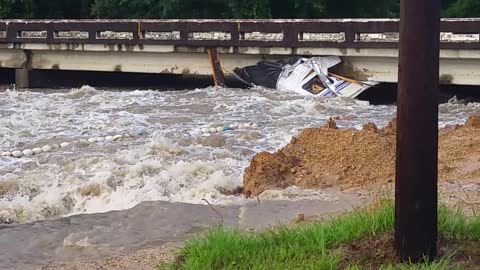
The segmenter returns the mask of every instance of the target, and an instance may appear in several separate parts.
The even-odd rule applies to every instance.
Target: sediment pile
[[[393,182],[395,177],[396,129],[395,118],[384,129],[379,129],[372,123],[366,124],[362,130],[350,129],[338,129],[331,118],[323,128],[306,129],[297,137],[293,138],[291,142],[284,148],[275,153],[259,153],[254,157],[244,175],[244,193],[248,196],[255,196],[266,190],[296,186],[304,188],[320,188],[337,187],[344,189],[368,186]],[[439,179],[444,180],[480,179],[480,115],[476,115],[469,118],[465,125],[441,129],[439,135]]]

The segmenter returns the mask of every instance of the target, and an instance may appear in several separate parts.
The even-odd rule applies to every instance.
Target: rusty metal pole
[[[397,108],[397,145],[395,203],[395,239],[397,251],[401,258],[414,261],[420,261],[424,258],[431,259],[436,257],[437,227],[437,187],[438,139],[438,108],[439,74],[440,18],[440,0],[401,0],[400,39],[400,54]]]
[[[215,86],[224,87],[225,87],[225,79],[223,71],[220,60],[219,54],[217,50],[217,48],[208,48],[207,51],[212,70],[212,75],[214,80]]]

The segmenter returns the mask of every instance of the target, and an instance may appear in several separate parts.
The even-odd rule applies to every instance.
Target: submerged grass
[[[340,269],[344,255],[341,248],[343,245],[366,238],[378,236],[387,233],[392,230],[394,223],[394,209],[392,201],[388,201],[367,209],[359,210],[353,213],[341,216],[326,223],[314,223],[281,228],[260,232],[250,233],[237,230],[229,230],[222,227],[216,227],[206,234],[194,240],[190,241],[180,253],[176,263],[159,265],[159,269],[183,269],[187,270],[202,269],[333,269]],[[439,211],[439,231],[448,239],[459,241],[480,241],[480,218],[466,218],[460,211],[452,212],[443,207]],[[448,257],[431,264],[415,265],[387,265],[382,268],[386,270],[421,269],[461,269],[455,267],[452,258]],[[352,270],[362,269],[361,266],[350,266],[346,268]]]

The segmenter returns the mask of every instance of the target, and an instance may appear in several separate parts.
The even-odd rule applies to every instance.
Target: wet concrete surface
[[[303,214],[307,217],[326,218],[334,214],[351,210],[362,203],[357,194],[337,194],[336,200],[265,201],[256,201],[247,203],[243,205],[223,206],[196,205],[181,203],[157,202],[146,202],[128,210],[100,214],[82,215],[46,221],[41,221],[29,224],[7,225],[0,226],[0,268],[4,270],[13,269],[40,269],[52,262],[58,264],[97,259],[130,253],[143,249],[167,246],[171,244],[181,243],[204,231],[213,226],[220,224],[233,228],[248,229],[262,229],[291,223],[299,214]]]

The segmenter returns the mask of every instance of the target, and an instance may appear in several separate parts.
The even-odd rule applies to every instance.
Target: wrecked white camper
[[[235,68],[234,75],[237,79],[250,86],[261,86],[286,91],[292,91],[302,95],[325,97],[332,97],[355,98],[366,90],[378,84],[377,82],[362,82],[340,76],[329,72],[329,69],[341,63],[341,59],[336,56],[330,56],[326,57],[320,57],[304,58],[296,57],[285,59],[275,62],[269,62],[263,61],[253,66],[249,66],[242,68]]]

